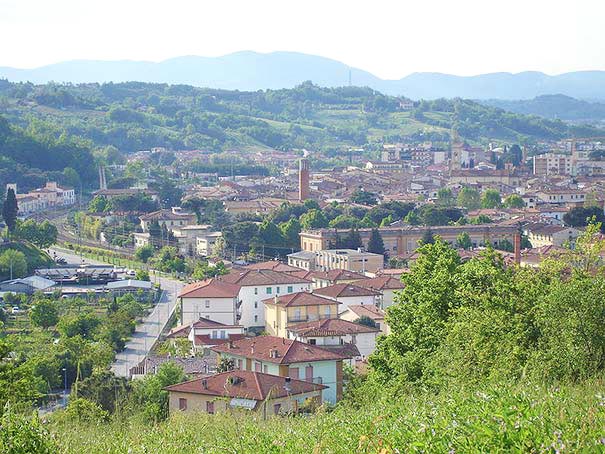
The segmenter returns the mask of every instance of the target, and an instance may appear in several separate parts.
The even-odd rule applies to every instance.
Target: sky
[[[472,75],[498,71],[515,72],[531,70],[554,74],[578,70],[605,70],[605,0],[456,0],[208,0],[0,0],[0,66],[31,68],[72,59],[157,61],[185,55],[217,56],[244,50],[261,52],[294,51],[332,58],[387,79],[397,79],[414,72],[434,71],[460,75]]]

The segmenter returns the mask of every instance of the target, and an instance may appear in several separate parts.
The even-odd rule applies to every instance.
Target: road
[[[144,319],[142,323],[137,325],[135,333],[127,343],[124,350],[116,355],[116,358],[111,370],[118,376],[128,377],[128,372],[130,368],[139,364],[153,346],[169,319],[176,306],[176,297],[184,285],[180,280],[152,275],[152,281],[159,283],[163,291],[160,301],[154,307],[153,311]],[[82,263],[80,256],[61,248],[53,247],[50,252],[56,252],[57,256],[65,258],[68,263]],[[85,258],[83,263],[96,264],[106,264],[101,261]]]

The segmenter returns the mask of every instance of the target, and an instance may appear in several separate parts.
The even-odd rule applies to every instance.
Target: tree
[[[370,356],[369,361],[377,379],[386,382],[401,378],[407,381],[416,381],[422,378],[430,365],[431,355],[438,347],[442,341],[446,322],[450,315],[460,305],[457,294],[460,259],[456,251],[438,238],[434,243],[425,243],[418,250],[419,256],[412,268],[412,272],[402,275],[402,280],[405,286],[395,297],[397,303],[386,309],[386,321],[391,330],[391,334],[379,338],[375,352]]]
[[[508,208],[510,208],[521,209],[525,207],[525,203],[522,198],[522,197],[517,194],[512,194],[508,196],[507,196],[504,201],[504,206]]]
[[[588,225],[593,220],[600,223],[605,226],[605,215],[602,208],[593,206],[590,207],[574,207],[563,215],[563,220],[566,225],[574,227],[583,227]]]
[[[20,278],[27,275],[28,266],[25,254],[17,250],[11,249],[6,249],[0,256],[0,271],[3,275],[12,278]]]
[[[56,305],[53,301],[45,298],[46,299],[41,299],[35,300],[30,312],[30,319],[33,325],[47,329],[52,326],[56,325],[59,319],[58,312]]]
[[[224,256],[225,252],[226,244],[225,240],[223,236],[221,236],[217,238],[212,246],[211,255],[211,257],[217,258],[221,258]]]
[[[425,231],[421,239],[421,243],[424,245],[425,244],[434,244],[436,240],[436,239],[431,229],[430,228],[426,230]]]
[[[361,324],[359,325],[367,326],[372,328],[376,328],[377,326],[376,322],[371,318],[367,316],[364,315],[354,320],[354,323]]]
[[[299,235],[301,230],[301,226],[299,220],[293,217],[286,222],[280,223],[279,226],[284,241],[284,245],[291,248],[295,249],[299,249],[300,245],[300,239]]]
[[[386,250],[384,244],[383,239],[378,229],[375,228],[371,230],[370,238],[368,242],[367,251],[372,253],[381,254],[385,254]]]
[[[111,203],[106,197],[102,196],[95,196],[90,202],[88,207],[88,211],[92,213],[99,213],[109,211],[111,210]]]
[[[458,235],[456,243],[457,247],[460,248],[467,250],[472,248],[472,241],[469,234],[467,232],[463,232]]]
[[[158,369],[156,374],[146,376],[143,380],[138,380],[133,383],[134,399],[141,408],[145,416],[152,421],[157,421],[164,420],[168,415],[168,392],[163,388],[184,381],[185,375],[182,368],[173,362],[169,361],[161,365]]]
[[[152,257],[154,253],[154,249],[153,246],[149,245],[145,245],[136,249],[135,254],[135,258],[140,261],[144,263],[148,263],[146,262]]]
[[[17,223],[17,227],[15,235],[19,238],[30,242],[41,248],[48,248],[57,242],[58,231],[55,225],[46,220],[41,223],[38,223],[32,219],[25,220],[27,221]]]
[[[312,209],[300,216],[300,221],[301,227],[306,230],[310,230],[328,227],[328,221],[326,217],[321,210],[317,209]]]
[[[150,276],[148,271],[139,269],[140,270],[136,270],[135,277],[136,280],[146,281],[150,281]]]
[[[454,199],[451,188],[444,187],[439,189],[437,195],[437,202],[441,205],[448,207],[452,206],[454,202]]]
[[[360,235],[358,229],[352,229],[343,237],[341,246],[337,246],[337,248],[352,249],[357,249],[362,247],[363,243]]]
[[[501,196],[499,191],[490,188],[485,191],[481,194],[481,207],[487,209],[500,208],[502,204]]]
[[[356,189],[353,193],[351,197],[351,202],[363,205],[368,205],[372,206],[378,203],[376,194],[362,189]]]
[[[2,209],[2,216],[10,234],[12,234],[16,227],[18,210],[18,206],[16,197],[15,192],[13,188],[9,188],[6,195],[6,199],[4,201]]]
[[[461,207],[471,210],[478,209],[481,205],[481,197],[480,193],[476,189],[468,187],[463,187],[459,192],[457,199],[457,205]]]

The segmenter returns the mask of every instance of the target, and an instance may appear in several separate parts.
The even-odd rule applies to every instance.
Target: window
[[[308,381],[312,382],[313,380],[313,366],[311,365],[309,365],[305,367],[305,380]]]
[[[295,367],[291,368],[289,368],[289,376],[294,379],[299,379],[299,369]]]
[[[263,373],[268,374],[268,365],[264,365],[263,368]]]
[[[309,339],[308,343],[311,345],[316,345],[316,339]]]
[[[218,331],[214,330],[213,329],[211,337],[212,339],[216,339],[217,337],[217,332]]]
[[[267,287],[266,290],[266,294],[272,294],[272,289],[271,287]]]
[[[237,362],[237,367],[239,370],[243,370],[243,363],[242,359],[238,359]]]
[[[258,307],[258,303],[256,300],[254,303],[254,308],[257,309]]]
[[[179,409],[180,411],[184,411],[187,410],[187,399],[183,398],[179,398],[179,402],[178,400],[179,405]]]
[[[220,333],[220,337],[221,339],[225,339],[227,336],[226,337],[226,332],[225,330],[221,330]]]
[[[210,300],[205,300],[205,308],[209,308],[210,306]]]
[[[274,414],[277,415],[279,414],[281,408],[281,404],[277,403],[278,404],[274,404]]]
[[[254,321],[255,323],[258,322],[258,315],[254,315]]]
[[[279,294],[280,292],[280,287],[278,287],[280,286],[276,287],[276,293]]]
[[[258,295],[258,288],[254,288],[254,294],[257,295]]]
[[[287,293],[293,293],[293,286],[288,286],[287,289]]]
[[[255,362],[255,372],[261,372],[262,368],[262,366],[260,362]]]
[[[207,413],[212,414],[214,414],[215,410],[214,409],[214,402],[208,401],[206,403],[206,409]]]

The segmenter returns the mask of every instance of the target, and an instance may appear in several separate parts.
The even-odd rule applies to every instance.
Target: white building
[[[245,269],[235,269],[228,274],[219,278],[221,282],[232,284],[239,286],[239,308],[240,316],[239,323],[246,328],[255,327],[263,328],[265,324],[264,306],[262,300],[278,295],[307,291],[311,290],[311,281],[288,273],[277,272],[272,270],[260,269],[253,270]]]
[[[215,278],[188,285],[184,288],[178,296],[178,301],[181,306],[177,306],[177,311],[180,315],[181,325],[188,325],[201,319],[207,319],[227,325],[238,325],[238,298],[240,290],[240,285],[224,282]]]
[[[313,292],[314,294],[328,298],[341,303],[340,310],[344,310],[351,305],[366,305],[379,306],[382,296],[381,292],[368,288],[358,286],[352,283],[340,283],[329,286],[316,289]]]

